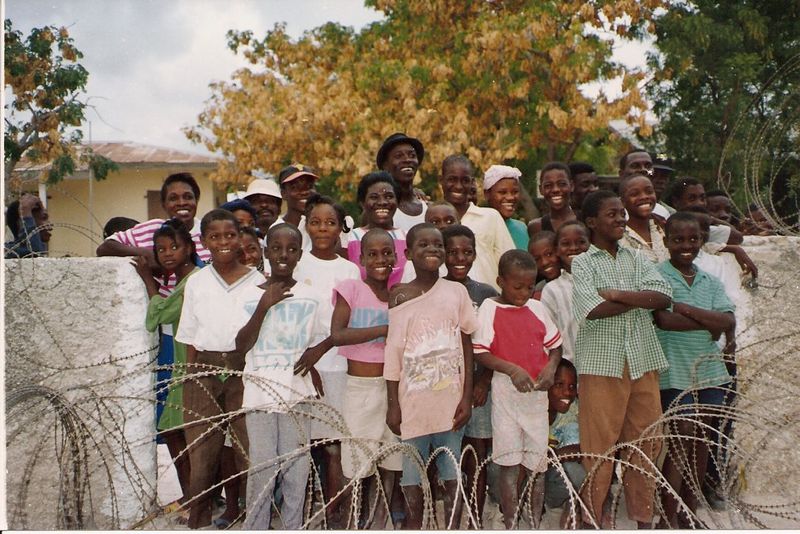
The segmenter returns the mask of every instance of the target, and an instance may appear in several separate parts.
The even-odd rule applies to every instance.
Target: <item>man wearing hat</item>
[[[674,171],[672,159],[663,154],[650,154],[653,161],[653,172],[651,179],[656,196],[657,202],[654,213],[665,218],[677,211],[673,208],[664,202],[664,196],[667,190]]]
[[[423,160],[425,153],[423,145],[418,139],[410,137],[403,133],[394,133],[385,139],[377,154],[376,162],[379,169],[389,172],[393,177],[398,186],[400,194],[397,199],[398,207],[393,219],[394,226],[402,229],[407,232],[416,224],[424,222],[427,205],[420,199],[424,197],[424,192],[413,187],[413,182],[419,166]]]
[[[266,236],[267,229],[278,219],[281,210],[282,198],[281,191],[273,179],[256,178],[249,184],[244,196],[244,200],[247,200],[256,211],[256,218],[255,223],[260,232],[262,237]]]
[[[314,172],[312,168],[299,163],[295,163],[282,169],[279,174],[279,181],[282,198],[287,202],[287,210],[281,221],[295,225],[299,229],[302,236],[302,249],[307,252],[311,250],[311,240],[305,228],[305,218],[304,214],[306,203],[309,197],[316,192],[315,183],[319,178]]]

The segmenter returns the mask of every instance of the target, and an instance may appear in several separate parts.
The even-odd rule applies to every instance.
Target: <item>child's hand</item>
[[[269,308],[286,298],[293,296],[289,286],[283,282],[275,282],[267,281],[266,283],[259,286],[261,288],[265,290],[261,298],[261,303]]]
[[[144,280],[148,278],[152,277],[152,272],[147,260],[147,259],[142,256],[136,256],[131,258],[131,263],[134,267],[138,275]]]
[[[395,403],[390,403],[387,410],[386,423],[390,430],[396,435],[401,435],[400,427],[402,418],[401,417],[401,412],[399,404]]]
[[[317,393],[317,398],[320,398],[324,396],[324,390],[322,382],[321,377],[316,369],[312,367],[310,370],[312,383],[314,388]]]
[[[315,371],[314,366],[321,358],[325,353],[322,349],[321,345],[316,345],[305,350],[303,354],[296,363],[294,367],[294,374],[299,374],[303,376],[310,372]]]
[[[509,376],[510,377],[515,388],[520,392],[526,393],[531,391],[535,388],[535,384],[528,373],[522,368],[518,366],[514,366],[516,367]]]
[[[483,380],[478,380],[474,387],[473,386],[472,404],[473,407],[477,407],[484,406],[488,399],[489,384],[486,384]]]
[[[617,294],[616,295],[616,290],[612,289],[603,289],[598,291],[599,296],[607,301],[615,302],[616,298]]]
[[[457,406],[454,416],[452,430],[456,431],[467,424],[471,416],[471,399],[465,396],[461,400]]]
[[[546,391],[553,385],[554,381],[555,372],[557,365],[552,365],[548,363],[539,374],[534,382],[534,389],[540,391]]]

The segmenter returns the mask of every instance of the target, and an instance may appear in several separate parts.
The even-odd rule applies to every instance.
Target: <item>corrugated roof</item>
[[[156,165],[191,164],[216,164],[218,159],[214,157],[187,152],[164,147],[143,144],[131,142],[93,142],[82,147],[90,146],[95,154],[103,156],[121,165],[140,164]],[[42,170],[49,167],[49,163],[43,164],[32,164],[24,158],[17,166],[14,172]],[[79,164],[77,170],[78,172],[87,170],[87,165]]]

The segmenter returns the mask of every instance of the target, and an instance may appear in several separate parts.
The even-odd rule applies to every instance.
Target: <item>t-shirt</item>
[[[541,302],[529,298],[525,305],[517,306],[499,303],[496,299],[485,299],[478,311],[478,328],[472,341],[475,353],[488,352],[501,359],[519,366],[526,370],[531,378],[535,379],[548,362],[549,356],[546,352],[562,345],[561,335],[547,310]]]
[[[399,382],[399,401],[402,413],[401,436],[403,440],[450,430],[452,426],[456,408],[462,397],[465,371],[461,333],[470,334],[476,330],[476,319],[472,302],[463,284],[439,278],[429,292],[389,309],[389,327],[385,352],[384,379]]]
[[[221,277],[212,264],[193,275],[187,280],[186,284],[179,328],[175,337],[175,341],[193,346],[199,351],[233,351],[235,347],[235,338],[239,331],[246,323],[249,316],[242,313],[243,299],[248,295],[250,290],[265,281],[264,276],[252,267],[249,272],[230,285]]]
[[[138,224],[127,230],[117,232],[108,237],[108,239],[114,240],[124,245],[133,247],[146,248],[152,250],[154,245],[153,234],[166,222],[162,219],[153,219]],[[203,245],[200,238],[200,223],[199,219],[195,218],[193,227],[190,231],[199,258],[206,263],[209,263],[211,259],[211,254]],[[163,277],[156,277],[157,282],[161,284],[159,288],[159,294],[166,297],[173,291],[176,284],[176,277],[174,273],[171,273],[167,281],[166,285],[163,285]]]
[[[404,271],[407,261],[405,254],[406,242],[406,236],[405,231],[399,228],[395,228],[389,231],[389,233],[393,239],[397,260],[388,281],[388,288],[402,281]],[[360,263],[361,247],[360,243],[369,228],[363,227],[359,228],[355,228],[349,232],[349,241],[347,245],[347,249],[348,259],[355,264],[359,268],[362,280],[366,277],[366,270]]]
[[[304,376],[294,375],[294,365],[308,347],[313,346],[313,340],[325,332],[325,324],[320,319],[321,300],[312,288],[298,283],[292,289],[293,296],[280,301],[269,309],[261,326],[256,343],[245,356],[243,408],[257,408],[272,412],[286,412],[299,400],[315,395],[310,373]],[[248,318],[252,316],[265,290],[250,286],[241,304],[241,313]]]
[[[556,448],[562,448],[571,445],[576,445],[580,443],[580,439],[578,418],[579,410],[577,399],[572,402],[567,412],[563,413],[557,413],[556,418],[550,426],[550,435],[558,441]]]
[[[466,212],[461,219],[461,224],[467,226],[474,232],[476,239],[476,257],[470,274],[473,279],[490,285],[499,291],[497,284],[498,266],[499,260],[503,253],[516,248],[514,242],[500,213],[492,208],[478,207],[470,203]]]
[[[516,248],[522,250],[528,250],[529,238],[526,224],[518,220],[509,218],[505,220],[505,222]]]
[[[620,239],[619,244],[629,248],[643,255],[649,262],[656,263],[669,259],[669,253],[664,242],[664,232],[651,218],[648,222],[651,238],[650,244],[632,228],[628,226],[625,227],[622,239]]]
[[[360,280],[360,274],[358,268],[351,262],[338,256],[332,260],[322,260],[308,252],[303,254],[294,272],[293,276],[297,283],[295,287],[301,285],[311,288],[319,297],[321,303],[319,313],[321,322],[326,326],[324,335],[319,339],[313,340],[312,345],[316,345],[330,335],[330,324],[333,311],[333,302],[332,298],[334,287],[345,279]],[[318,371],[333,372],[346,371],[347,366],[346,360],[338,354],[334,346],[322,356],[315,366]]]
[[[425,216],[428,207],[426,203],[422,201],[422,212],[418,215],[409,215],[403,212],[398,207],[393,217],[393,222],[394,226],[403,230],[406,234],[414,225],[425,222]]]
[[[560,276],[546,284],[542,290],[540,300],[550,314],[562,336],[562,357],[570,361],[574,360],[575,348],[575,340],[577,335],[578,325],[574,317],[572,309],[572,294],[574,284],[572,274],[562,269]]]
[[[712,338],[710,332],[703,330],[679,331],[669,331],[656,328],[656,333],[669,363],[669,368],[660,373],[660,388],[685,390],[694,387],[707,387],[725,384],[731,380],[720,354],[719,348]],[[721,312],[732,312],[736,309],[727,296],[721,282],[716,278],[698,269],[691,286],[687,284],[684,278],[668,260],[656,266],[659,272],[672,288],[674,302],[685,303],[699,308]]]
[[[350,318],[347,327],[354,328],[365,328],[375,326],[388,325],[388,303],[379,300],[370,287],[360,279],[354,280],[344,280],[337,284],[334,290],[334,299],[338,293],[350,307]],[[356,361],[374,363],[384,363],[385,337],[381,337],[363,343],[352,345],[346,345],[338,347],[338,353],[345,358]]]

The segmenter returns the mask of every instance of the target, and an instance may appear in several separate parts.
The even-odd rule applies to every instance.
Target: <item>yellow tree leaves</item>
[[[527,160],[571,152],[582,140],[606,137],[610,120],[621,118],[642,124],[646,105],[637,87],[642,75],[611,62],[610,32],[641,32],[662,0],[548,1],[534,0],[484,1],[369,0],[368,4],[384,12],[387,17],[357,32],[331,22],[306,33],[297,41],[289,38],[283,25],[277,25],[260,40],[248,32],[229,32],[229,47],[244,54],[255,67],[235,73],[231,82],[212,84],[212,96],[196,127],[187,130],[188,137],[227,157],[213,178],[226,183],[243,183],[249,170],[259,168],[273,172],[296,159],[317,168],[323,176],[334,177],[346,197],[362,174],[374,169],[374,157],[382,140],[393,131],[404,131],[424,141],[427,156],[420,170],[424,176],[433,177],[441,160],[452,152],[466,153],[480,169],[497,162]],[[624,94],[612,100],[603,95],[591,100],[581,92],[581,84],[623,76]]]

